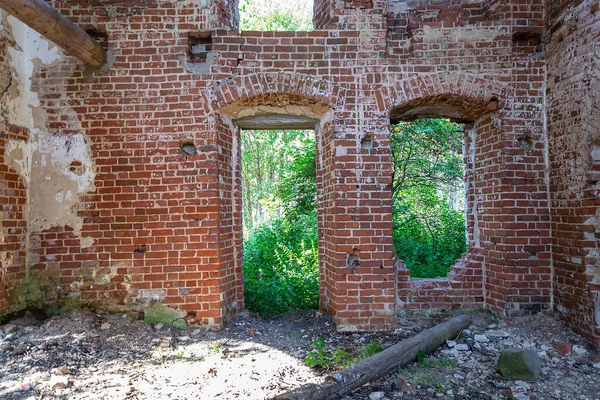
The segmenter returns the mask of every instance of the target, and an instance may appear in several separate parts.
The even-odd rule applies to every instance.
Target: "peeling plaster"
[[[59,135],[33,130],[31,141],[26,143],[21,141],[12,140],[8,141],[6,151],[8,161],[22,177],[28,192],[28,204],[27,211],[28,227],[30,232],[38,232],[59,226],[69,226],[74,229],[76,236],[80,234],[83,222],[82,218],[77,215],[77,211],[80,200],[80,196],[94,189],[94,184],[95,173],[88,141],[83,134]],[[93,244],[93,238],[82,238],[82,245],[87,248]],[[71,171],[71,162],[79,164],[77,171]]]
[[[494,41],[497,36],[507,34],[507,28],[487,27],[475,27],[471,26],[465,27],[454,27],[450,29],[446,29],[432,28],[424,24],[423,29],[423,34],[425,42],[450,42],[454,41],[459,42]]]
[[[37,94],[32,89],[32,78],[35,72],[41,65],[52,66],[61,61],[63,53],[60,48],[44,38],[38,33],[12,16],[7,16],[7,28],[11,30],[16,46],[7,48],[10,56],[10,62],[15,78],[9,91],[7,100],[8,118],[9,123],[19,127],[45,129],[45,113],[42,108]]]

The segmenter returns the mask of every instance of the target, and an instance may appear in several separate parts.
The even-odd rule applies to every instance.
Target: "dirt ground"
[[[248,312],[238,315],[220,332],[210,332],[149,325],[131,315],[98,314],[88,310],[75,310],[45,320],[29,314],[0,327],[0,399],[267,399],[309,382],[319,383],[331,372],[307,367],[305,363],[306,355],[314,351],[313,339],[322,337],[328,351],[342,350],[355,360],[368,343],[378,342],[385,348],[449,318],[443,315],[401,317],[396,332],[382,333],[337,333],[326,315],[310,311],[291,313],[267,322]],[[455,339],[444,344],[430,356],[398,370],[347,395],[345,399],[391,400],[396,399],[600,399],[600,354],[587,343],[553,318],[541,315],[527,318],[500,320],[486,313],[472,314],[472,325]],[[512,346],[536,349],[542,363],[542,374],[536,382],[508,381],[497,372],[497,362],[501,349]]]

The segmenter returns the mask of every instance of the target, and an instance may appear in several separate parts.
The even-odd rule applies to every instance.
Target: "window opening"
[[[464,176],[465,166],[463,154],[464,127],[447,119],[435,118],[424,118],[409,122],[401,122],[390,127],[391,151],[393,164],[392,181],[394,247],[398,258],[402,259],[414,278],[433,278],[446,276],[450,269],[467,249]]]
[[[240,30],[261,31],[311,31],[314,29],[313,24],[313,10],[314,0],[280,0],[276,1],[268,0],[240,0],[239,4],[240,24]]]

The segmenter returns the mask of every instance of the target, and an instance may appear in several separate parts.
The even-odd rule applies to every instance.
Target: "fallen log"
[[[57,10],[43,0],[1,0],[0,7],[10,14],[55,43],[67,51],[72,55],[80,59],[92,67],[100,67],[105,63],[106,59],[104,51],[99,44],[82,29],[71,22]]]
[[[308,384],[273,398],[277,400],[331,400],[336,399],[358,388],[363,385],[388,373],[400,366],[404,366],[416,359],[419,351],[430,353],[450,338],[457,336],[460,331],[468,327],[470,323],[470,315],[460,315],[446,322],[424,331],[412,337],[402,341],[369,358],[362,361],[348,368],[327,377],[326,382],[320,385],[314,384]]]

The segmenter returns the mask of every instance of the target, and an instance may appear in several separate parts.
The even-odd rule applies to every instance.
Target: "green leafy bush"
[[[464,191],[463,187],[464,163],[462,157],[462,141],[463,133],[458,125],[444,119],[423,119],[408,123],[401,123],[391,128],[391,140],[392,158],[394,165],[392,178],[393,184],[393,228],[394,244],[398,258],[402,259],[410,270],[412,277],[429,278],[445,276],[456,261],[466,250],[466,234],[464,211]]]
[[[258,312],[264,316],[302,309],[315,309],[319,307],[318,243],[316,200],[315,141],[313,136],[296,143],[293,160],[287,164],[277,189],[274,193],[277,202],[280,206],[280,215],[264,222],[249,232],[244,243],[244,260],[245,300],[247,308]]]
[[[313,338],[313,345],[314,349],[305,357],[305,364],[313,368],[317,368],[325,371],[340,367],[347,367],[353,362],[349,354],[340,349],[336,349],[332,351],[327,350],[323,337]]]

